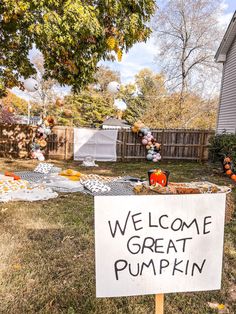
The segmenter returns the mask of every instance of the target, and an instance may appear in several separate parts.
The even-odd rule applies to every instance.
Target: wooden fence
[[[169,130],[156,129],[158,130],[152,130],[152,133],[159,143],[162,145],[161,150],[162,159],[174,159],[204,161],[208,159],[208,145],[209,137],[214,135],[214,131],[208,130],[168,129]],[[35,134],[36,127],[32,126],[18,125],[8,126],[10,125],[0,125],[0,156],[3,157],[11,156],[15,158],[20,157],[20,158],[29,157],[30,149],[30,145]],[[53,133],[49,138],[46,154],[46,158],[65,160],[73,159],[73,141],[74,133],[72,127],[57,126],[53,128]],[[145,159],[146,153],[145,147],[140,142],[140,140],[137,135],[133,134],[131,130],[121,130],[118,132],[117,147],[117,156],[119,161],[140,161]]]

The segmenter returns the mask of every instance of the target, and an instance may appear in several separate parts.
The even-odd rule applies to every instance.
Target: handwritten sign
[[[225,194],[201,194],[197,195],[174,195],[140,196],[101,196],[95,197],[95,236],[96,258],[96,289],[97,297],[110,297],[179,292],[213,290],[220,289],[221,283],[225,206]]]

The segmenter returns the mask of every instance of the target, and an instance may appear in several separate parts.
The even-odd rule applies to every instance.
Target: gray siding
[[[221,133],[225,130],[231,133],[236,133],[236,41],[235,39],[232,45],[228,52],[226,60],[224,64],[223,71],[222,83],[219,109],[217,125],[217,133]]]

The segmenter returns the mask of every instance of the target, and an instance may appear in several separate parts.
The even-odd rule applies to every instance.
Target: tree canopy
[[[59,124],[68,125],[72,125],[86,127],[100,127],[104,121],[108,116],[113,116],[116,114],[116,110],[114,106],[112,97],[110,95],[99,92],[93,91],[82,91],[84,92],[68,95],[70,96],[65,97],[64,102],[63,108],[52,108],[52,112],[57,118]]]
[[[17,0],[1,0],[0,5],[0,96],[4,95],[5,89],[21,85],[20,77],[26,78],[35,73],[35,69],[29,59],[29,51],[35,46],[44,56],[45,79],[54,78],[61,84],[67,84],[73,86],[74,90],[79,90],[92,81],[97,68],[97,63],[102,59],[121,59],[123,51],[128,51],[136,42],[145,41],[148,37],[151,31],[147,24],[154,12],[156,4],[154,0],[59,0]]]

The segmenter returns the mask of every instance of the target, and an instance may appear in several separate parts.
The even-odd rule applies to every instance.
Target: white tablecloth
[[[83,160],[87,157],[90,156],[94,158],[94,160],[101,161],[116,161],[117,159],[116,150],[116,146],[118,130],[102,130],[82,128],[74,128],[74,160]]]

